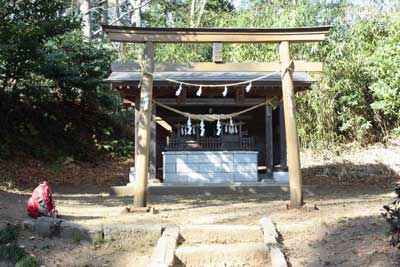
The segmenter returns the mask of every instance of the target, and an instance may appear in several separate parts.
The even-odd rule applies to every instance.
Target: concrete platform
[[[167,183],[153,184],[149,185],[148,190],[151,195],[205,195],[209,196],[214,195],[233,195],[242,194],[246,195],[263,194],[289,194],[289,187],[287,183],[277,183],[272,180],[267,182],[237,183],[226,183],[204,184],[179,184]],[[125,186],[115,186],[110,188],[110,195],[123,196],[132,196],[134,191],[133,185],[129,185]]]

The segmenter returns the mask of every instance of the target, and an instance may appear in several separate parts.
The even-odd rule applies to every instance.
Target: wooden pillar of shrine
[[[288,165],[289,169],[289,179],[290,195],[291,207],[296,208],[302,207],[303,203],[302,180],[302,176],[300,166],[299,148],[295,115],[296,109],[294,99],[293,66],[290,56],[289,41],[282,41],[280,44],[280,53],[282,72],[282,89],[285,123],[286,133]]]
[[[140,116],[140,99],[141,98],[137,97],[135,99],[135,111],[134,120],[135,118],[134,125],[134,135],[135,133],[134,140],[134,149],[135,147],[134,156],[134,166],[136,167],[137,164],[136,164],[138,145],[138,132]]]
[[[270,105],[266,105],[265,108],[265,138],[266,136],[265,142],[266,148],[265,146],[266,171],[267,177],[272,178],[273,170],[273,127],[272,106]]]
[[[151,122],[150,143],[150,148],[149,169],[149,179],[156,179],[157,167],[157,142],[156,129],[157,125],[156,116],[156,105],[153,105],[152,109]]]
[[[279,105],[279,128],[280,126],[279,138],[280,142],[279,143],[279,154],[280,168],[283,170],[287,170],[287,154],[286,137],[285,124],[283,103],[281,102]]]
[[[138,128],[138,147],[136,157],[135,172],[134,199],[134,207],[145,207],[147,204],[147,190],[150,144],[151,121],[152,109],[152,100],[153,78],[151,74],[154,70],[154,44],[151,42],[146,42],[145,45],[143,60],[144,66],[144,70],[142,73],[142,79],[140,97],[140,116]]]

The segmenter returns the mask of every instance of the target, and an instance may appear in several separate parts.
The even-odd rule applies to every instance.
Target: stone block
[[[156,246],[154,249],[150,260],[151,264],[157,263],[158,264],[167,264],[167,266],[173,266],[174,264],[175,256],[175,252],[177,240],[174,237],[170,236],[162,236],[158,241]]]
[[[103,231],[102,227],[92,226],[84,226],[69,222],[63,222],[61,226],[60,237],[62,238],[76,240],[74,241],[79,241],[83,240],[93,242],[99,239],[99,238],[103,239]]]
[[[234,173],[234,178],[233,178],[235,182],[257,182],[258,180],[258,176],[257,172],[249,172],[241,173],[237,172],[239,173]]]
[[[161,236],[162,227],[161,225],[151,224],[147,225],[123,224],[118,225],[114,224],[112,225],[108,225],[103,227],[104,231],[104,239],[106,240],[133,239],[139,238],[145,240],[155,240]]]
[[[255,153],[238,153],[234,154],[234,162],[239,163],[252,163],[257,162],[257,154]]]
[[[228,154],[219,152],[215,152],[211,154],[208,154],[207,156],[208,162],[217,163],[221,163],[225,162],[226,163],[233,162],[233,158],[234,158],[232,154]]]
[[[161,237],[158,241],[156,246],[153,251],[148,267],[165,266],[173,266],[175,262],[175,251],[178,240],[180,236],[179,231],[180,233],[180,228],[176,225],[167,225],[164,230]]]
[[[205,183],[209,182],[209,177],[207,173],[198,173],[192,172],[194,173],[189,173],[187,174],[188,178],[188,182],[193,183]]]
[[[262,227],[263,231],[264,238],[264,242],[266,245],[277,244],[278,240],[278,234],[276,230],[275,226],[271,219],[269,217],[265,217],[260,219],[260,223]]]
[[[179,173],[190,173],[195,171],[193,170],[191,165],[187,163],[180,163],[176,164],[176,172]]]
[[[176,164],[168,163],[167,162],[164,166],[164,171],[167,173],[175,173],[177,171],[176,168]]]
[[[233,181],[234,174],[232,173],[209,173],[209,179],[211,183],[224,183]]]
[[[272,267],[288,267],[288,265],[284,255],[280,249],[278,248],[271,248],[270,252],[271,264]]]
[[[221,266],[269,266],[270,260],[268,247],[262,243],[238,243],[236,244],[214,244],[194,246],[181,246],[176,249],[176,255],[183,264],[183,266],[213,266],[217,267]]]
[[[288,183],[289,181],[289,177],[288,172],[280,171],[282,172],[273,172],[273,178],[276,182],[283,183]]]
[[[165,226],[165,228],[162,234],[162,236],[169,236],[175,238],[177,240],[179,239],[180,233],[180,227],[178,225],[174,225],[173,224]]]
[[[203,225],[199,224],[197,225],[194,224],[190,225],[180,225],[180,233],[182,237],[186,240],[184,244],[191,243],[201,244],[208,243],[219,243],[224,244],[245,242],[246,243],[256,242],[257,243],[263,242],[263,234],[262,230],[260,226],[236,225],[223,225],[219,224]]]
[[[226,172],[231,173],[235,172],[235,164],[231,163],[221,163],[220,167],[222,171],[222,172]]]
[[[238,163],[234,165],[234,168],[235,172],[243,173],[252,172],[256,172],[257,170],[257,163]]]
[[[188,154],[187,157],[187,162],[190,163],[203,163],[208,162],[206,155],[195,153],[191,154]]]

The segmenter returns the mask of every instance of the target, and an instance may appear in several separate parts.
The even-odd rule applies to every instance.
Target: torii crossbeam
[[[298,208],[303,205],[302,180],[300,165],[299,149],[295,113],[293,71],[322,71],[322,63],[309,63],[301,61],[292,61],[290,54],[290,43],[320,42],[324,40],[331,26],[292,28],[276,28],[270,29],[248,28],[148,28],[102,25],[103,29],[113,42],[145,43],[142,66],[133,64],[132,69],[143,67],[140,100],[140,117],[138,133],[138,146],[136,158],[136,176],[134,190],[134,207],[144,207],[147,203],[147,184],[150,143],[150,124],[152,109],[152,99],[153,77],[151,73],[158,71],[221,71],[225,72],[242,71],[280,71],[282,75],[282,91],[286,132],[291,207]],[[220,64],[210,63],[154,63],[154,43],[280,43],[280,63],[224,63]]]

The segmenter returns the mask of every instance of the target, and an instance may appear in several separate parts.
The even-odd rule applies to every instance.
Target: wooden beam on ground
[[[266,145],[265,149],[266,169],[266,170],[268,177],[272,177],[273,165],[274,160],[273,159],[273,121],[272,112],[273,110],[271,105],[266,105],[265,108],[265,145]]]
[[[155,72],[276,72],[281,71],[281,65],[279,62],[261,63],[252,63],[248,62],[240,63],[219,63],[221,64],[207,62],[191,63],[180,63],[168,62],[164,63],[160,62],[161,63],[155,63]],[[294,71],[303,72],[321,72],[323,69],[323,63],[318,62],[294,61]],[[140,63],[135,61],[125,62],[127,63],[115,62],[113,63],[111,68],[113,72],[140,72],[141,68]]]
[[[152,75],[148,74],[154,72],[154,44],[150,42],[146,42],[145,46],[143,59],[146,72],[143,73],[140,98],[140,117],[138,131],[138,147],[135,172],[136,170],[134,192],[134,207],[145,207],[147,204],[147,194],[148,172],[149,161],[150,143],[151,113],[152,115],[152,95],[153,79]]]
[[[280,55],[282,66],[282,89],[285,123],[288,157],[289,177],[290,195],[291,207],[296,208],[300,208],[303,204],[302,181],[302,176],[300,166],[300,162],[296,120],[295,116],[296,110],[294,99],[294,93],[293,74],[289,65],[291,61],[290,54],[289,42],[285,41],[280,43]]]
[[[239,29],[231,28],[162,28],[140,27],[131,27],[103,25],[103,29],[108,35],[111,41],[119,42],[140,43],[150,42],[161,43],[212,43],[216,42],[227,43],[279,43],[283,41],[298,42],[316,42],[323,41],[331,26],[294,28],[274,28],[270,29],[244,28]]]

